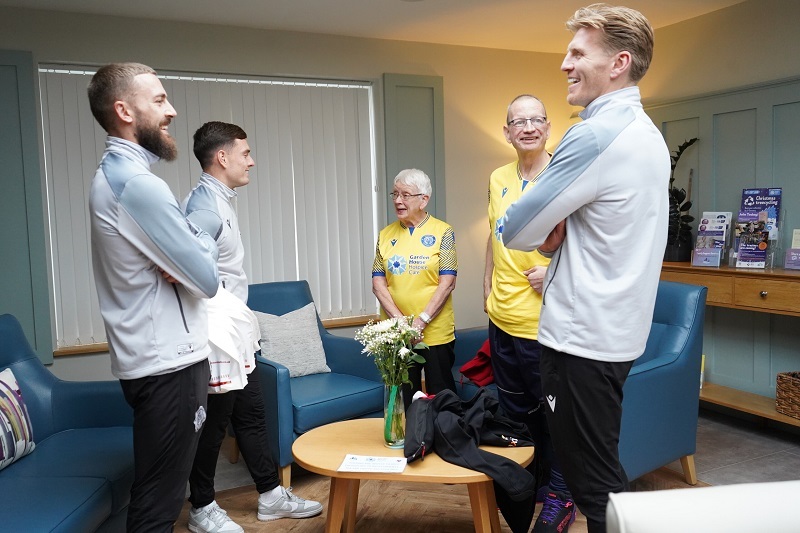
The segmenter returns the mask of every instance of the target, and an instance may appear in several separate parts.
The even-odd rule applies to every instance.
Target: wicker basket
[[[785,372],[777,374],[776,397],[776,411],[782,414],[795,418],[800,419],[800,372]]]

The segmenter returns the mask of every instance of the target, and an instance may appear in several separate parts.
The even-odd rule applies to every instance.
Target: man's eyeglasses
[[[399,193],[395,191],[389,194],[389,195],[392,200],[396,200],[398,197],[402,197],[403,200],[406,201],[413,197],[424,196],[423,192],[418,194],[400,193]]]
[[[520,118],[509,121],[507,124],[516,128],[524,128],[528,122],[531,122],[532,126],[539,128],[547,124],[547,118],[539,116],[539,117],[524,118]]]

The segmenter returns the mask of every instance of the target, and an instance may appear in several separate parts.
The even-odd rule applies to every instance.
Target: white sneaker
[[[212,503],[204,507],[197,509],[192,507],[189,512],[188,529],[194,533],[244,533],[243,528],[229,518],[226,512],[214,500]]]
[[[290,489],[286,489],[282,487],[279,487],[281,494],[279,498],[271,503],[266,503],[265,500],[266,493],[259,495],[258,516],[258,520],[263,521],[267,521],[276,520],[282,518],[305,518],[315,516],[321,513],[323,508],[319,502],[310,500],[305,500],[293,494]]]

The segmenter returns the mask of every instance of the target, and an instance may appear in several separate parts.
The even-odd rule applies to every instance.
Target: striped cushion
[[[16,460],[33,451],[35,447],[33,439],[33,433],[26,406],[15,377],[11,369],[5,369],[0,374],[0,470]]]

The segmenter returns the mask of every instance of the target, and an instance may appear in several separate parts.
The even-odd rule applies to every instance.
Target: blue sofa
[[[12,532],[69,532],[124,531],[134,471],[132,427],[132,410],[125,401],[118,381],[88,382],[68,382],[57,379],[41,362],[28,343],[16,318],[7,314],[0,316],[0,370],[12,368],[27,407],[36,445],[33,451],[0,471],[0,530]]]
[[[705,305],[707,289],[703,287],[665,281],[660,281],[651,328],[644,353],[635,361],[624,387],[623,413],[619,447],[620,457],[629,479],[634,479],[677,460],[681,461],[687,484],[696,484],[697,480],[693,456],[695,452],[699,402],[699,385]],[[476,354],[488,335],[488,327],[457,330],[456,359],[453,372],[461,399],[470,399],[479,388],[460,375],[459,368]],[[489,388],[497,388],[492,383]]]

